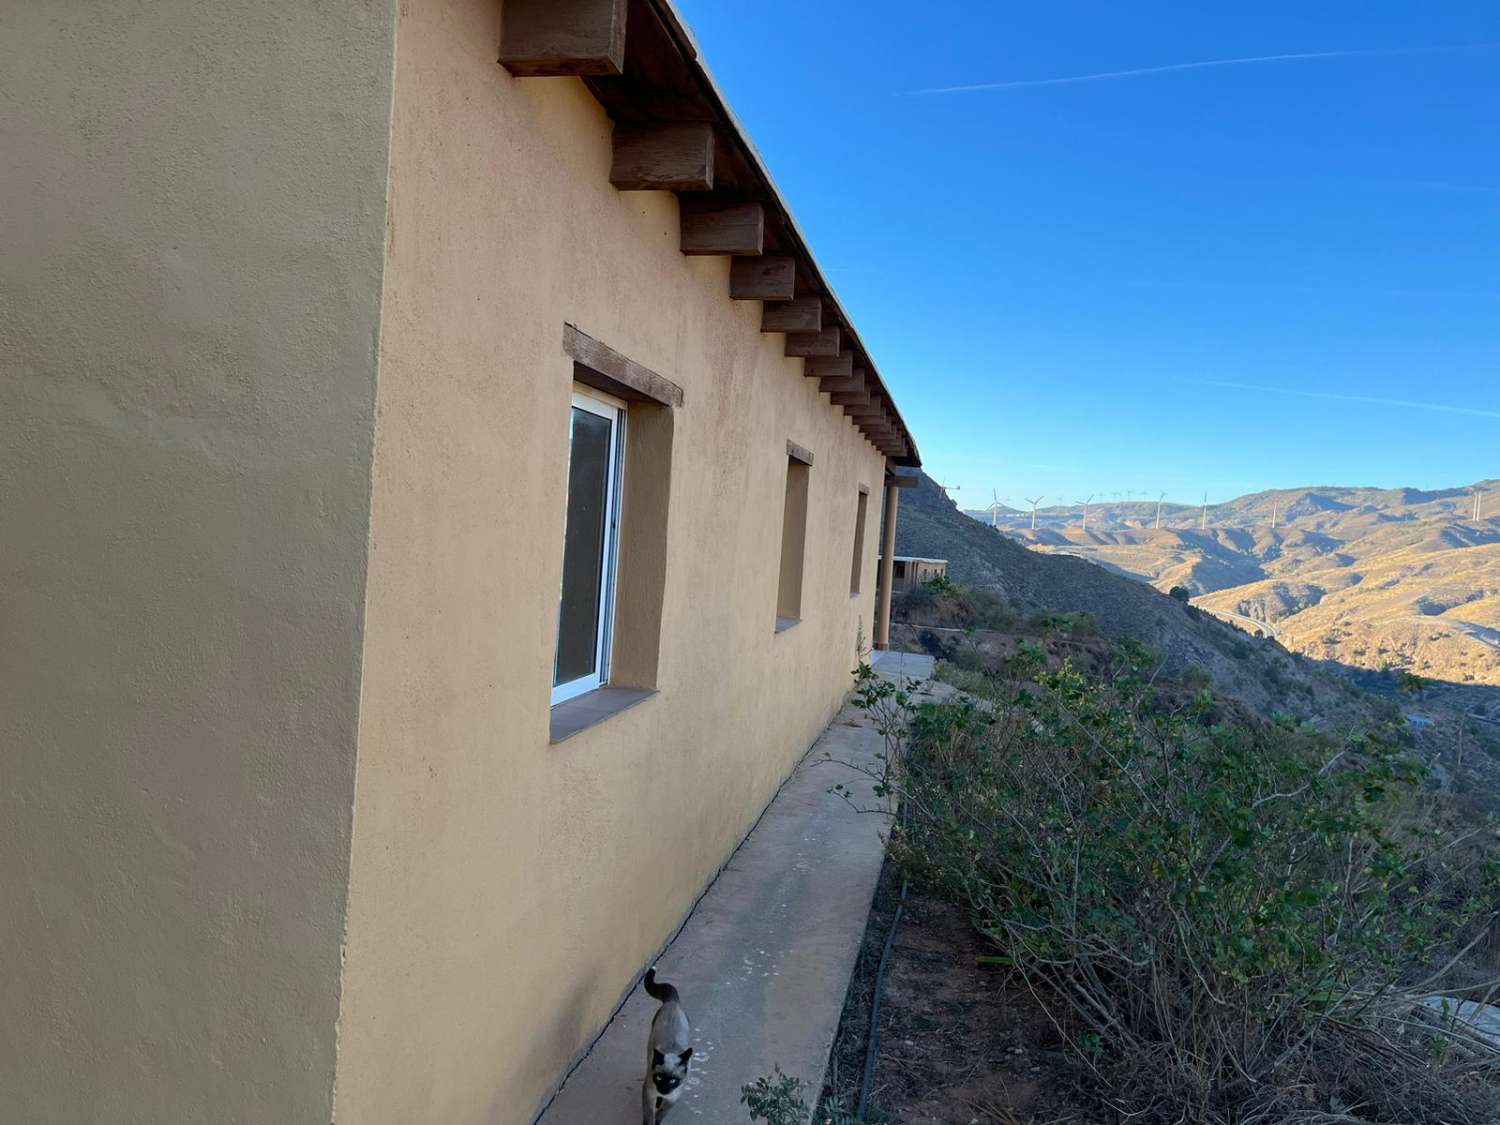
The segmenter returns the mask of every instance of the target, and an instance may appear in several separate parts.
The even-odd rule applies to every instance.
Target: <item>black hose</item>
[[[856,1121],[864,1121],[873,1083],[878,1046],[878,1018],[883,981],[907,897],[908,885],[904,879],[898,904],[883,949],[873,987],[873,996],[870,1014],[866,1055],[862,1081],[856,1113]]]

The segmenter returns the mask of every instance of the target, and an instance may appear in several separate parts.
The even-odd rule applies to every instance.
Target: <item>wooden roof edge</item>
[[[766,197],[774,205],[789,236],[796,243],[795,252],[830,304],[842,328],[849,334],[854,350],[863,357],[868,379],[879,393],[900,429],[908,452],[895,463],[914,468],[920,466],[921,460],[915,440],[895,404],[894,397],[886,386],[835,290],[819,266],[797,221],[749,134],[732,110],[706,64],[693,36],[671,0],[647,0],[680,50],[683,58],[693,66],[695,77],[718,116],[720,124],[740,150],[747,164],[759,179]]]

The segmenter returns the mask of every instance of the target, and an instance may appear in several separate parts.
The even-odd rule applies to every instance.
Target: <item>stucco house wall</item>
[[[685,258],[678,250],[678,202],[670,192],[619,192],[609,185],[611,122],[578,79],[516,80],[495,64],[498,7],[489,0],[414,4],[401,15],[397,51],[359,762],[337,1093],[341,1122],[525,1123],[732,849],[847,693],[859,639],[870,640],[873,578],[857,598],[848,590],[859,485],[879,496],[884,459],[783,352],[783,337],[760,332],[760,304],[728,299],[728,258]],[[572,361],[561,349],[565,321],[683,387],[674,425],[657,696],[564,742],[549,744],[549,691],[560,574]],[[812,452],[802,622],[777,635],[775,620],[788,439]],[[866,527],[863,574],[874,576],[875,530]]]
[[[0,601],[0,1122],[326,1122],[331,1118],[340,958],[350,843],[388,150],[394,4],[160,0],[154,4],[8,3],[0,23]]]
[[[21,5],[3,15],[0,53],[0,643],[0,964],[0,1121],[526,1122],[725,859],[847,693],[859,644],[870,642],[883,458],[760,326],[761,303],[728,298],[729,258],[682,256],[676,196],[610,187],[611,121],[578,79],[516,80],[495,62],[501,5],[494,0],[375,0],[334,4],[164,1],[153,5]],[[654,572],[661,607],[621,605],[622,679],[650,678],[656,695],[561,743],[551,741],[549,695],[562,555],[571,359],[562,349],[565,322],[681,386],[682,405],[631,421],[640,445],[671,435],[663,489],[627,490],[627,518],[665,524],[659,542],[631,542],[622,575]],[[800,623],[775,632],[789,443],[811,453]],[[868,488],[861,594],[849,593],[859,489]]]

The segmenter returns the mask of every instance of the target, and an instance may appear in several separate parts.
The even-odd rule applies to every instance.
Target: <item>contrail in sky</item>
[[[1327,400],[1364,403],[1496,419],[1500,419],[1500,411],[1390,398],[1263,386],[1220,380],[1179,379],[1178,382],[1200,386],[1225,388]]]
[[[1478,43],[1462,45],[1357,49],[1284,54],[1199,61],[1061,77],[963,85],[902,91],[900,95],[909,96],[977,92],[1063,85],[1132,78],[1184,71],[1291,61],[1394,56],[1492,49],[1500,43]]]

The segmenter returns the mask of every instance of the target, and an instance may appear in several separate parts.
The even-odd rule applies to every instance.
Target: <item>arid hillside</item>
[[[1163,506],[1159,528],[1154,501],[1090,504],[1086,529],[1081,507],[1041,509],[1033,531],[1030,514],[1003,510],[993,521],[998,530],[1041,552],[1083,557],[1105,568],[1146,581],[1164,591],[1184,586],[1198,606],[1248,628],[1265,627],[1289,649],[1316,658],[1369,669],[1400,668],[1450,683],[1500,685],[1500,480],[1440,491],[1315,488],[1258,493],[1204,509]],[[984,525],[993,522],[988,512],[969,514]],[[1482,509],[1474,519],[1476,493]]]
[[[1042,555],[964,516],[925,474],[918,488],[902,491],[897,528],[897,553],[949,559],[949,576],[965,586],[1001,593],[1019,613],[1085,613],[1092,617],[1101,635],[1111,639],[1130,638],[1141,641],[1162,658],[1165,672],[1175,676],[1194,666],[1226,692],[1263,714],[1281,709],[1300,718],[1331,719],[1347,709],[1351,701],[1338,684],[1268,639],[1257,638],[1131,578],[1071,557]]]
[[[1442,786],[1481,796],[1486,807],[1500,808],[1500,652],[1483,643],[1499,639],[1500,544],[1483,541],[1473,528],[1454,527],[1416,535],[1415,520],[1398,528],[1406,546],[1393,546],[1376,561],[1352,566],[1340,558],[1376,535],[1340,540],[1336,528],[1221,529],[1212,540],[1218,550],[1231,543],[1279,544],[1284,551],[1247,564],[1279,573],[1193,600],[1200,604],[1223,598],[1219,613],[1263,614],[1278,623],[1257,637],[1190,602],[1175,599],[1116,564],[1096,565],[1067,553],[1032,549],[960,511],[925,474],[918,487],[902,492],[897,529],[898,554],[949,559],[949,576],[963,587],[1000,594],[1012,620],[945,620],[943,601],[916,621],[910,598],[896,615],[900,646],[924,649],[947,660],[965,648],[1004,650],[1018,629],[1052,628],[1061,647],[1088,648],[1065,620],[1049,627],[1047,616],[1087,614],[1103,639],[1138,639],[1162,658],[1164,675],[1212,683],[1214,692],[1264,716],[1280,711],[1335,731],[1368,722],[1400,720]],[[1426,683],[1406,683],[1395,673],[1405,659]],[[1434,655],[1448,661],[1449,680],[1432,666]],[[1344,599],[1357,590],[1358,622]],[[1175,531],[1178,543],[1191,543],[1187,533]]]

